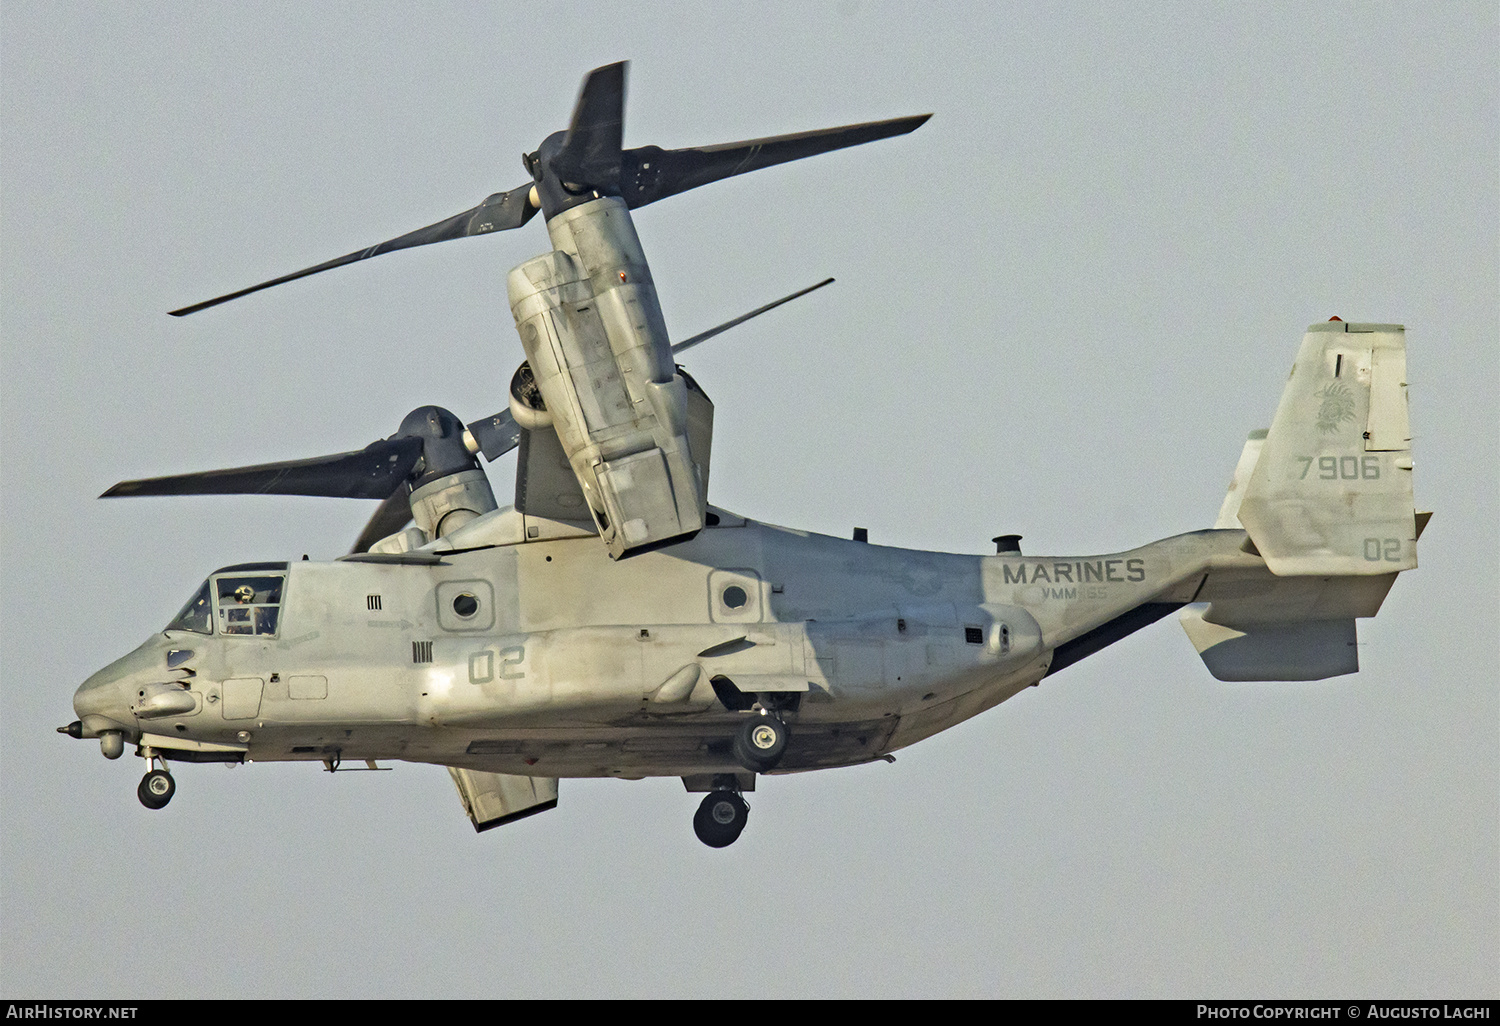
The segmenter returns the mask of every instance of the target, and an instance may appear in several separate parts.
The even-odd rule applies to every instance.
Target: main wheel
[[[175,782],[171,775],[164,770],[151,770],[142,779],[138,787],[138,797],[142,805],[149,809],[161,809],[169,803],[175,792]]]
[[[721,848],[733,843],[744,830],[748,816],[748,806],[740,796],[730,791],[715,791],[706,796],[694,817],[693,822],[695,833],[702,842],[711,847]]]
[[[788,727],[778,718],[771,715],[757,715],[749,718],[736,733],[734,741],[734,753],[737,760],[748,769],[758,772],[765,772],[775,767],[784,755],[789,735]]]

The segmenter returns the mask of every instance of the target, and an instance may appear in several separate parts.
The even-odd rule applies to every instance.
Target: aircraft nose
[[[134,736],[137,728],[131,705],[135,678],[145,669],[155,666],[160,657],[149,642],[139,649],[111,663],[88,678],[75,692],[73,705],[85,736],[94,737],[112,733]]]
[[[119,675],[109,675],[106,668],[88,679],[74,694],[73,707],[80,720],[102,716],[116,721],[128,717],[128,703],[121,687]]]
[[[89,678],[75,693],[73,703],[78,720],[58,730],[75,738],[94,737],[99,739],[102,755],[111,760],[119,758],[123,751],[127,734],[134,735],[128,697],[122,677],[118,674],[110,672],[115,664]]]

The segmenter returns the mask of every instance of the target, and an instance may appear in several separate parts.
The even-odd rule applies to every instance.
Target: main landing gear
[[[733,843],[743,831],[747,822],[749,807],[736,790],[715,790],[705,797],[694,817],[693,824],[696,835],[706,845],[716,848],[723,848]]]
[[[746,768],[756,772],[767,772],[778,764],[784,754],[790,734],[785,723],[775,714],[762,709],[746,720],[735,734],[733,748],[736,760]]]
[[[167,768],[165,760],[147,748],[142,754],[148,761],[149,770],[142,779],[137,790],[138,798],[142,805],[149,809],[156,810],[165,807],[171,800],[175,792],[175,782]],[[160,768],[155,767],[159,761]]]
[[[703,800],[694,817],[693,824],[696,835],[705,845],[722,849],[737,840],[747,824],[749,807],[741,795],[739,783],[735,774],[720,774],[713,779],[713,789]],[[776,767],[784,756],[790,735],[788,727],[775,710],[757,706],[735,732],[732,748],[735,760],[746,769],[756,773],[764,773]]]

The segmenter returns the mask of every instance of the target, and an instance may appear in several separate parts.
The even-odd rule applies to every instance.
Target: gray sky
[[[0,11],[0,294],[4,490],[0,714],[0,994],[32,996],[993,995],[997,996],[1500,995],[1500,700],[1497,680],[1500,40],[1494,3],[928,4],[91,4],[6,0]],[[1315,684],[1216,683],[1170,618],[884,765],[764,780],[745,837],[723,852],[699,845],[680,781],[565,781],[556,811],[476,837],[442,769],[330,776],[308,766],[182,767],[172,807],[147,813],[132,793],[143,767],[57,735],[78,682],[161,626],[216,565],[345,552],[371,508],[350,500],[214,498],[94,502],[117,479],[339,452],[390,434],[412,406],[438,402],[470,420],[498,409],[521,351],[503,293],[506,270],[547,247],[543,227],[390,255],[178,321],[164,311],[342,254],[434,221],[526,180],[518,155],[564,125],[587,69],[631,58],[626,145],[694,145],[932,111],[917,134],[727,181],[641,210],[636,219],[674,336],[684,337],[832,273],[838,284],[696,349],[686,364],[717,402],[712,502],[755,518],[840,535],[859,524],[879,543],[978,553],[1009,531],[1035,553],[1102,553],[1212,524],[1247,430],[1267,426],[1305,325],[1329,317],[1407,324],[1418,507],[1436,510],[1416,571],[1399,580],[1378,619],[1360,623],[1361,673]],[[498,496],[510,495],[513,459],[489,466]]]

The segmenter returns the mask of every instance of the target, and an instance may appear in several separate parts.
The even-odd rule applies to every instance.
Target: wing
[[[591,515],[578,480],[554,431],[548,427],[530,431],[523,430],[520,435],[515,490],[515,508],[524,514],[548,519],[588,522]]]

